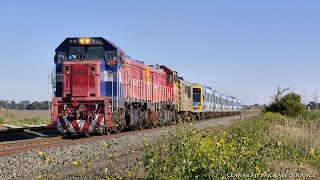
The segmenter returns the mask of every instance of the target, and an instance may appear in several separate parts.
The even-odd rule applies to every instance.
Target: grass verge
[[[50,119],[45,117],[33,117],[23,116],[28,118],[16,117],[14,113],[15,112],[5,111],[0,111],[0,124],[7,124],[16,125],[18,126],[26,124],[31,125],[45,124],[49,124],[50,123]],[[21,115],[21,112],[20,113]],[[30,116],[30,113],[29,114]]]
[[[240,121],[230,126],[227,130],[213,131],[212,129],[204,130],[199,130],[186,127],[178,127],[175,132],[167,136],[160,137],[156,142],[146,142],[147,149],[145,150],[144,161],[148,178],[153,179],[224,179],[230,177],[254,177],[259,178],[264,177],[269,178],[276,177],[281,178],[294,177],[303,179],[307,177],[319,177],[320,167],[320,144],[317,138],[320,134],[318,130],[320,125],[319,116],[312,114],[308,119],[306,116],[295,119],[287,118],[279,114],[271,113],[267,113],[244,121]]]
[[[8,124],[15,125],[19,126],[27,124],[30,125],[47,124],[51,123],[49,118],[25,118],[23,119],[15,119],[5,122],[4,123],[4,124]]]

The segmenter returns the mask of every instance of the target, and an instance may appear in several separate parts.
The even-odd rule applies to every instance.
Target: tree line
[[[22,101],[18,103],[13,100],[9,101],[10,100],[0,100],[0,109],[10,109],[27,110],[48,110],[51,105],[51,102],[47,101],[39,101],[31,102],[28,100]]]

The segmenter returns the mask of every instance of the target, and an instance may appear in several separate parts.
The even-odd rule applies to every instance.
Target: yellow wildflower
[[[165,148],[166,153],[169,149],[169,147],[167,145]]]
[[[103,143],[102,146],[104,147],[108,147],[110,145],[107,143]]]
[[[129,171],[128,172],[128,176],[131,177],[134,173],[135,172]]]
[[[195,168],[193,166],[192,171],[193,172],[195,172]]]
[[[44,152],[40,151],[39,150],[38,155],[41,157],[43,157]]]
[[[81,155],[83,151],[83,148],[81,146],[79,150],[80,152]]]
[[[235,169],[232,165],[231,169],[234,173]]]
[[[261,171],[258,165],[256,165],[255,168],[258,173],[262,172]]]
[[[283,145],[282,144],[279,140],[276,140],[276,144],[279,146]]]
[[[225,136],[226,135],[226,131],[221,131],[221,134]]]
[[[45,160],[48,164],[49,163],[51,159],[48,157],[47,156]]]
[[[73,165],[76,166],[80,165],[79,164],[79,161],[73,161]]]
[[[109,158],[113,159],[113,155],[111,154],[107,155],[109,156]]]
[[[36,176],[37,179],[41,179],[42,176],[40,174]]]

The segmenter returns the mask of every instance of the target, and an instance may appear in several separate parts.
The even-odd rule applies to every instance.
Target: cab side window
[[[61,64],[62,64],[62,62],[66,60],[66,52],[59,52],[58,55],[58,63]]]

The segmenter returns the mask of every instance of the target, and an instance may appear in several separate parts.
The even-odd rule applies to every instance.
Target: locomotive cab
[[[204,100],[203,93],[203,87],[200,85],[195,84],[192,86],[193,90],[193,110],[194,112],[201,111],[203,108],[203,98]]]

